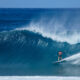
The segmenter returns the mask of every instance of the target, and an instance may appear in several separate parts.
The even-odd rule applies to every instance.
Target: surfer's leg
[[[60,55],[60,60],[62,60],[62,55]]]
[[[59,62],[59,58],[58,56],[58,60]]]
[[[58,57],[58,61],[62,60],[62,57]]]
[[[60,57],[60,60],[62,60],[62,57]]]
[[[60,59],[60,57],[58,57],[58,62]]]

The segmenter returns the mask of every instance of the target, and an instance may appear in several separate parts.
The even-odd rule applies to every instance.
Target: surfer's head
[[[60,55],[62,55],[62,52],[60,51],[57,53]]]

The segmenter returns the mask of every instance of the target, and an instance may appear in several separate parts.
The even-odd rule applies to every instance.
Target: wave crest
[[[75,44],[80,43],[80,38],[79,35],[80,37],[80,32],[76,31],[69,31],[62,28],[62,31],[59,31],[60,27],[54,28],[53,33],[51,30],[51,32],[47,30],[43,27],[42,27],[38,24],[33,25],[35,24],[30,24],[30,26],[21,28],[17,28],[14,30],[25,30],[32,31],[32,32],[41,34],[43,37],[47,37],[52,39],[53,40],[60,42],[66,42],[70,44]]]

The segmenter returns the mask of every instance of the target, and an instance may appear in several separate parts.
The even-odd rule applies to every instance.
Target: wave
[[[80,76],[79,68],[80,64],[79,66],[80,59],[79,61],[80,51],[80,33],[79,29],[80,23],[80,11],[79,9],[67,10],[52,10],[35,10],[35,12],[33,9],[26,11],[25,9],[24,12],[19,10],[20,11],[14,10],[14,11],[10,13],[10,15],[8,14],[10,11],[7,12],[7,16],[6,14],[5,16],[0,18],[1,19],[3,19],[4,20],[0,22],[0,75],[40,75],[56,75],[60,76],[73,75]],[[59,65],[53,64],[51,63],[57,61],[58,54],[56,54],[60,51],[64,52],[63,53],[63,58],[67,60],[66,61],[70,63],[70,64],[67,65],[66,63],[60,64]],[[15,11],[15,14],[11,14],[14,12]],[[15,16],[18,15],[17,17]],[[4,14],[4,11],[3,12]],[[5,20],[7,21],[4,21]],[[73,64],[75,65],[72,65]]]
[[[44,60],[46,61],[45,63],[51,62],[53,60],[54,62],[57,58],[57,55],[58,51],[63,51],[64,55],[64,57],[71,55],[80,51],[80,44],[71,45],[65,42],[56,42],[56,41],[49,38],[44,37],[40,34],[32,32],[33,31],[23,30],[14,30],[12,31],[0,32],[0,51],[1,55],[0,53],[1,57],[0,55],[1,58],[0,63],[3,63],[1,62],[6,63],[8,59],[10,63],[14,63],[15,61],[15,63],[21,61],[23,63],[29,62],[27,61],[29,60],[30,62],[37,61],[35,62]],[[5,57],[5,61],[4,59]]]
[[[28,30],[40,33],[41,34],[44,36],[48,37],[59,42],[66,42],[70,44],[75,44],[80,43],[80,30],[79,32],[80,28],[80,9],[49,9],[51,10],[47,9],[2,9],[4,10],[0,9],[1,10],[0,17],[1,15],[0,20],[1,20],[0,27],[0,31],[5,30],[5,31],[9,30],[13,30],[17,28],[20,29]],[[2,15],[4,13],[7,15]]]
[[[52,74],[57,75],[67,75],[65,74],[73,75],[77,75],[77,73],[75,74],[69,72],[65,70],[66,72],[67,73],[63,74],[64,72],[64,70],[62,74],[58,72],[58,68],[59,69],[62,67],[60,66],[52,65],[52,62],[57,60],[57,53],[60,51],[64,52],[63,53],[63,58],[65,58],[77,53],[80,52],[80,43],[71,45],[65,42],[58,42],[49,38],[45,37],[38,33],[35,33],[31,31],[27,30],[13,30],[11,31],[0,32],[0,71],[2,71],[4,72],[0,74],[1,75],[6,75],[10,74],[9,75],[17,74],[15,75],[54,75]],[[3,70],[6,69],[7,74],[6,74]],[[8,71],[7,71],[8,70],[11,69],[10,71],[12,72],[10,72]],[[65,69],[64,65],[63,68],[64,69]]]
[[[58,30],[59,28],[58,26],[55,31],[54,29],[53,32],[50,32],[43,27],[42,27],[38,24],[29,24],[31,25],[27,27],[17,28],[14,30],[28,30],[33,32],[38,33],[45,37],[51,38],[53,40],[60,42],[66,42],[70,44],[75,44],[80,43],[80,39],[79,35],[80,37],[80,32],[76,31],[70,32],[72,31],[68,31],[61,29],[64,31],[60,31]]]

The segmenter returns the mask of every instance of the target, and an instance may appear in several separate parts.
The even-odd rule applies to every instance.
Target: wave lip
[[[79,32],[75,32],[68,34],[68,32],[66,31],[64,31],[57,33],[59,31],[55,31],[52,33],[47,31],[42,27],[41,27],[38,25],[39,26],[31,25],[29,27],[17,28],[14,30],[25,30],[32,31],[32,32],[41,34],[43,37],[51,38],[51,39],[56,41],[59,42],[66,42],[70,44],[75,44],[80,43],[80,36],[79,38],[80,34]]]

